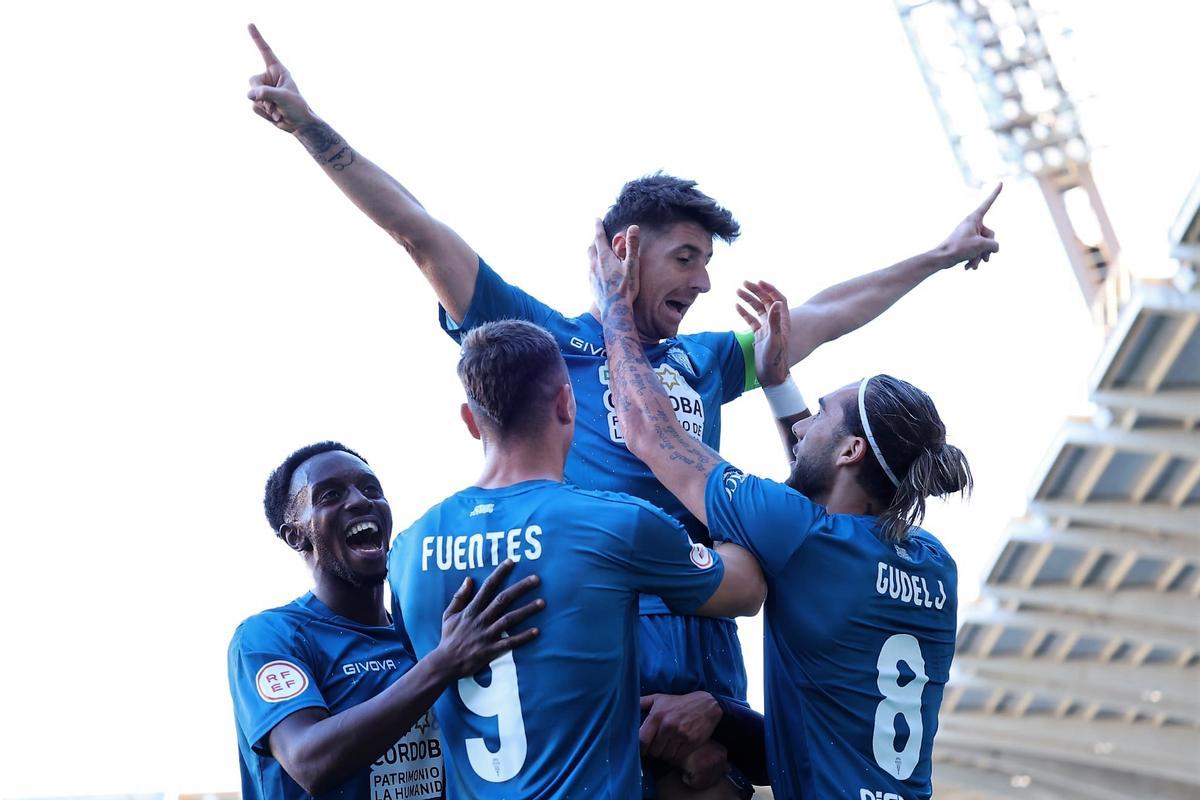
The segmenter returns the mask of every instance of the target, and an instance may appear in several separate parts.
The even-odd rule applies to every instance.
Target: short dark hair
[[[886,508],[879,516],[884,539],[902,541],[913,526],[918,526],[924,518],[926,497],[943,497],[956,493],[970,494],[973,488],[973,477],[965,455],[958,448],[946,443],[946,429],[930,396],[911,384],[888,375],[876,375],[869,379],[863,403],[875,443],[887,464],[899,481],[898,487],[888,477],[871,446],[857,477],[859,485]],[[844,405],[843,426],[850,435],[866,438],[856,395]]]
[[[286,521],[287,511],[292,501],[290,490],[291,480],[296,469],[307,460],[322,453],[334,451],[342,451],[357,458],[366,463],[366,459],[356,452],[336,441],[322,441],[297,449],[272,471],[266,482],[263,503],[266,517],[274,532],[278,534],[280,528]]]
[[[626,230],[629,225],[636,224],[644,228],[659,230],[680,222],[693,222],[713,236],[731,244],[740,234],[740,226],[731,213],[695,187],[697,182],[666,175],[660,171],[628,182],[623,186],[617,199],[605,215],[603,222],[606,233],[610,239],[617,233]]]
[[[533,323],[517,320],[502,320],[481,325],[464,335],[457,372],[466,392],[468,402],[477,419],[501,438],[534,432],[534,422],[542,418],[541,412],[568,378],[565,363],[555,341],[547,331]]]

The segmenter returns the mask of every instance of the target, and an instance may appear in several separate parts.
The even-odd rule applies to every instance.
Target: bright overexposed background
[[[593,225],[627,179],[658,169],[695,178],[743,223],[744,238],[714,256],[712,292],[688,315],[685,330],[740,328],[732,293],[742,278],[771,278],[797,302],[825,286],[935,245],[984,194],[963,184],[890,0],[830,3],[626,2],[601,3],[24,3],[6,9],[0,35],[4,98],[0,320],[3,343],[4,528],[0,678],[0,797],[237,789],[236,751],[224,663],[227,640],[241,618],[299,595],[308,587],[301,561],[273,537],[261,514],[261,488],[268,471],[297,445],[334,437],[363,452],[383,479],[399,527],[476,476],[480,453],[459,422],[454,344],[437,329],[434,298],[403,251],[342,198],[299,145],[252,114],[243,92],[260,62],[243,26],[256,20],[316,110],[365,155],[386,167],[509,279],[569,314],[588,306],[585,251]],[[1009,518],[1022,512],[1030,478],[1065,415],[1086,412],[1086,378],[1099,344],[1036,185],[1012,179],[989,217],[1003,250],[978,272],[940,273],[870,328],[821,349],[795,371],[810,399],[868,373],[888,371],[929,390],[978,477],[974,502],[933,507],[927,523],[959,560],[962,600],[970,601]],[[1081,98],[1101,190],[1133,271],[1158,275],[1166,264],[1165,230],[1196,173],[1199,111],[1190,91],[1200,7],[1165,0],[1134,4],[1061,2],[1088,95]],[[723,452],[742,467],[776,477],[786,471],[761,396],[725,407]],[[743,625],[754,700],[761,706],[760,627],[757,619]]]

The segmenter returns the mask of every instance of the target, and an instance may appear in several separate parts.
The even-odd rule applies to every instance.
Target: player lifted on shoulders
[[[758,565],[744,548],[726,544],[717,552],[690,540],[678,521],[646,501],[622,494],[584,490],[562,481],[575,427],[576,405],[566,365],[552,336],[532,323],[513,320],[484,324],[465,336],[458,371],[467,395],[461,413],[470,432],[484,444],[484,469],[477,482],[435,506],[395,539],[389,561],[389,580],[416,653],[422,656],[438,647],[440,608],[465,577],[485,575],[505,557],[516,561],[515,579],[535,571],[541,578],[540,592],[553,612],[539,621],[539,638],[519,650],[498,657],[479,675],[462,679],[436,703],[447,763],[449,797],[525,799],[574,798],[625,800],[639,795],[637,663],[632,641],[637,628],[639,594],[659,595],[675,612],[727,616],[758,613],[765,589]]]
[[[542,609],[541,599],[505,615],[507,605],[538,582],[532,575],[497,595],[513,564],[503,563],[486,579],[473,599],[473,583],[463,582],[442,614],[439,647],[416,662],[402,634],[395,630],[385,608],[386,547],[392,526],[390,507],[375,473],[356,453],[335,442],[321,442],[293,452],[269,477],[264,498],[268,520],[280,539],[303,556],[313,574],[313,590],[289,604],[254,615],[239,625],[228,650],[228,672],[237,728],[243,796],[247,800],[299,800],[310,797],[366,800],[383,796],[430,799],[444,797],[442,747],[430,709],[436,696],[457,679],[472,674],[497,656],[534,639],[536,628],[504,639],[504,631]]]
[[[744,545],[757,557],[768,579],[765,640],[768,768],[775,797],[922,798],[931,796],[931,756],[939,709],[954,650],[957,603],[956,565],[938,540],[919,527],[927,498],[971,490],[972,478],[964,455],[945,441],[945,429],[929,396],[909,384],[883,374],[867,378],[821,397],[819,414],[795,424],[794,467],[785,485],[742,473],[682,430],[639,342],[632,300],[638,292],[638,228],[629,228],[624,260],[616,257],[599,222],[591,254],[594,290],[602,313],[614,398],[630,449],[646,461],[661,481],[720,538]],[[784,347],[783,303],[778,299],[765,307],[764,348]]]
[[[597,308],[576,316],[564,315],[502,279],[454,231],[428,213],[408,190],[353,148],[308,106],[291,76],[255,29],[251,30],[267,69],[253,78],[249,96],[256,114],[297,138],[337,186],[377,224],[403,245],[432,287],[442,307],[442,326],[457,339],[479,324],[501,318],[523,318],[549,329],[565,356],[580,408],[576,441],[567,458],[566,479],[585,488],[628,492],[658,505],[681,522],[696,541],[709,541],[706,530],[627,449],[611,398]],[[642,226],[642,289],[633,304],[637,335],[685,430],[712,449],[720,446],[721,406],[757,385],[750,335],[728,332],[679,335],[680,324],[695,301],[710,288],[708,270],[715,238],[731,243],[741,232],[733,215],[697,189],[695,182],[656,174],[627,183],[605,219],[609,244],[622,254],[628,224]],[[686,619],[670,614],[659,598],[645,597],[639,640],[642,692],[650,698],[643,745],[654,756],[674,756],[694,750],[729,718],[745,711],[746,677],[733,620]],[[786,351],[786,363],[795,364],[820,345],[868,323],[931,274],[961,262],[972,268],[998,249],[992,232],[982,221],[990,199],[934,249],[825,290],[789,311],[794,331]]]

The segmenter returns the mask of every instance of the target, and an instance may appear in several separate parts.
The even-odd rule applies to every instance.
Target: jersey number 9
[[[527,751],[527,742],[519,694],[517,675],[512,652],[508,651],[490,663],[491,680],[487,686],[482,686],[472,676],[458,680],[458,692],[465,706],[473,713],[481,717],[495,717],[498,731],[499,745],[496,751],[489,750],[483,738],[468,738],[465,743],[469,762],[477,774],[486,781],[497,783],[509,780],[516,776],[525,762]]]

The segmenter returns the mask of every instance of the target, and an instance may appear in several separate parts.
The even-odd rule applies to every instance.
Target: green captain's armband
[[[734,335],[741,347],[744,361],[745,374],[744,385],[744,391],[749,391],[760,387],[760,383],[756,373],[754,347],[755,341],[753,331],[748,330],[743,332],[735,332]]]

